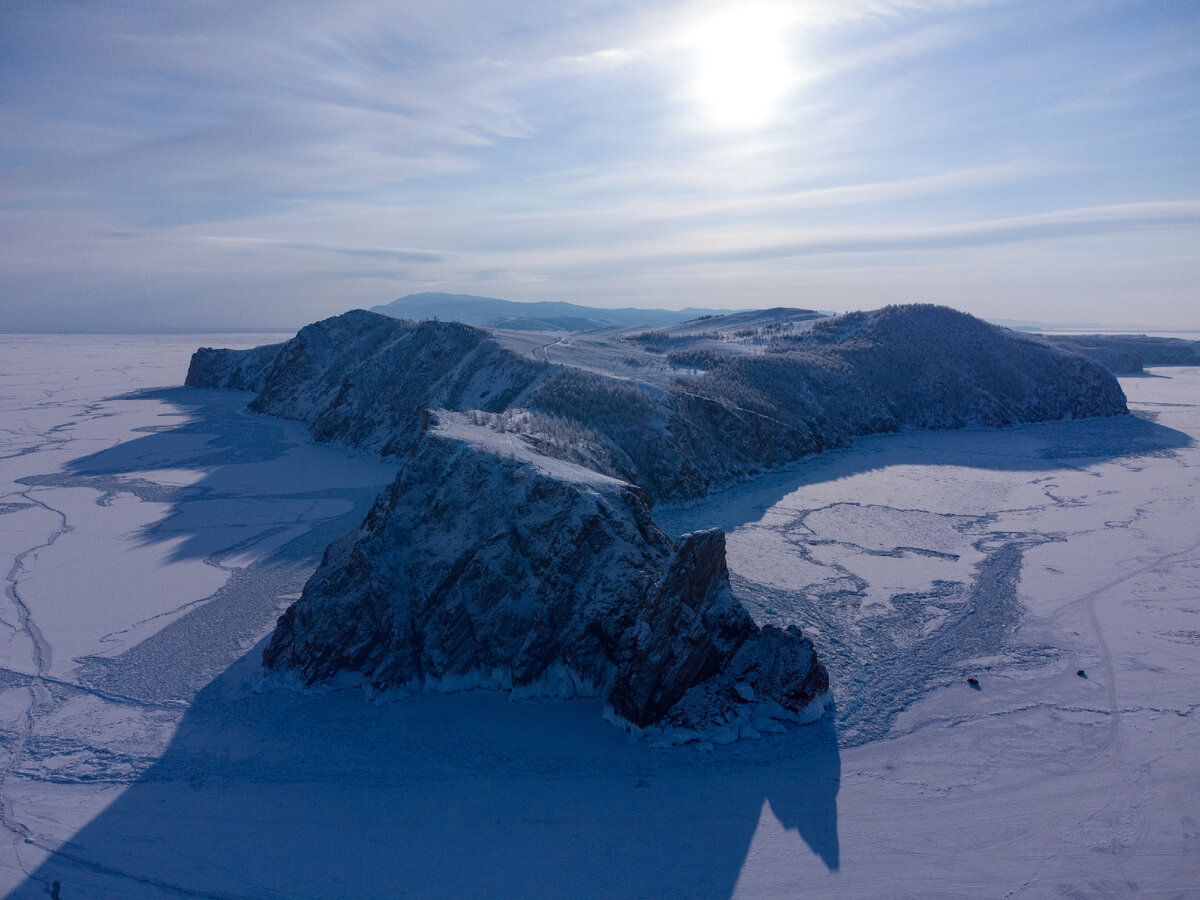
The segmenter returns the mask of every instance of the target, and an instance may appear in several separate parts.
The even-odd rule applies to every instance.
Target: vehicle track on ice
[[[8,778],[20,765],[33,738],[38,716],[53,708],[56,704],[54,695],[47,684],[47,673],[52,659],[53,649],[38,627],[28,605],[21,596],[19,584],[28,559],[52,545],[72,529],[65,514],[32,496],[32,489],[18,493],[30,504],[45,510],[59,519],[59,525],[44,541],[17,554],[6,576],[5,595],[13,605],[18,617],[17,634],[25,637],[28,642],[34,671],[28,674],[26,689],[29,695],[28,703],[17,719],[19,723],[15,739],[8,743],[8,754],[0,771],[0,825],[12,835],[14,857],[28,876],[19,852],[21,842],[29,842],[49,851],[55,850],[56,842],[35,833],[16,818],[13,805],[5,789]]]
[[[1200,539],[1186,548],[1159,556],[1152,562],[1110,580],[1061,607],[1052,615],[1052,620],[1059,623],[1069,615],[1081,609],[1085,612],[1092,627],[1104,669],[1106,696],[1111,718],[1109,746],[1120,746],[1120,721],[1121,713],[1116,694],[1117,690],[1116,673],[1111,657],[1111,652],[1096,610],[1096,601],[1111,590],[1142,575],[1166,568],[1177,562],[1184,562],[1200,553]]]

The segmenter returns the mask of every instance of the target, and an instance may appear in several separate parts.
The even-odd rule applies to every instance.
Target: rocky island
[[[248,351],[199,349],[188,373],[189,386],[252,389],[251,411],[301,421],[319,441],[335,441],[397,459],[401,471],[359,528],[333,544],[297,602],[282,616],[263,657],[267,668],[312,684],[352,678],[372,691],[487,688],[532,695],[604,697],[609,717],[630,729],[658,729],[675,741],[715,735],[726,741],[818,717],[828,698],[828,678],[809,641],[798,629],[757,625],[730,590],[721,531],[697,532],[674,543],[652,520],[655,503],[686,500],[867,434],[917,428],[989,427],[1127,413],[1124,396],[1110,372],[1079,353],[939,306],[906,306],[828,318],[804,309],[711,316],[648,331],[619,326],[584,333],[507,330],[433,321],[415,322],[359,310],[307,326],[285,345]]]

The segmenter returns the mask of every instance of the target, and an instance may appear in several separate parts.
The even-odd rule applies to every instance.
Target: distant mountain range
[[[729,314],[734,310],[687,308],[681,310],[589,307],[565,302],[519,302],[487,297],[458,294],[430,292],[407,295],[389,303],[373,307],[371,311],[396,318],[418,320],[436,319],[509,330],[589,332],[614,327],[663,327],[707,316]]]

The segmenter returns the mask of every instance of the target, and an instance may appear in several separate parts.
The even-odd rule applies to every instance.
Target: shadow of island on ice
[[[244,565],[243,555],[269,542],[274,557],[312,558],[314,549],[306,545],[287,552],[287,542],[315,520],[346,516],[352,506],[368,506],[384,485],[394,477],[396,464],[363,454],[352,464],[345,459],[354,451],[316,444],[299,426],[275,418],[250,414],[244,409],[251,395],[245,392],[171,388],[127,394],[119,400],[157,400],[173,406],[182,423],[147,427],[145,435],[72,461],[63,472],[23,478],[24,484],[90,488],[101,492],[96,502],[104,506],[123,493],[143,501],[171,504],[168,513],[143,529],[142,538],[147,543],[174,541],[169,560],[208,559],[217,564]],[[325,538],[325,543],[359,523],[353,517]],[[152,480],[154,472],[167,477]],[[314,551],[319,559],[323,544]],[[183,477],[172,474],[188,470]]]
[[[692,747],[652,750],[603,722],[593,701],[515,702],[495,693],[420,694],[386,703],[367,702],[358,690],[298,693],[287,690],[255,691],[260,645],[200,693],[161,758],[94,820],[61,846],[11,898],[43,897],[56,880],[63,896],[337,896],[514,897],[581,896],[730,897],[745,864],[752,839],[767,809],[796,840],[786,850],[787,877],[799,888],[808,874],[838,869],[837,797],[841,765],[831,718],[780,736],[705,753]]]
[[[677,534],[703,527],[717,527],[728,533],[747,523],[758,521],[767,511],[803,486],[832,482],[891,467],[912,466],[949,466],[1001,472],[1049,472],[1120,459],[1159,454],[1191,446],[1191,436],[1153,421],[1153,417],[1138,413],[1125,416],[1026,424],[1017,427],[925,430],[860,437],[849,447],[818,454],[715,493],[702,500],[656,509],[655,518],[668,534]]]
[[[296,425],[245,413],[246,393],[178,388],[125,395],[120,401],[162,400],[173,409],[162,426],[149,426],[143,436],[73,461],[62,472],[26,477],[26,484],[89,489],[100,507],[135,499],[146,504],[167,504],[164,510],[148,512],[143,521],[153,519],[134,536],[143,545],[163,545],[162,565],[196,559],[228,572],[228,580],[215,593],[186,604],[163,597],[159,615],[104,637],[108,653],[80,658],[76,677],[91,687],[145,702],[188,701],[273,625],[287,598],[297,596],[328,544],[359,524],[382,487],[393,478],[395,465],[341,448],[318,446]],[[105,585],[101,602],[119,602],[122,590],[137,590],[134,580]],[[117,655],[111,651],[132,638],[138,642]]]

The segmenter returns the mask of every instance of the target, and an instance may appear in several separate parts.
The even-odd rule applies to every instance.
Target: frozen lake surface
[[[178,388],[196,345],[252,346],[278,337],[244,336],[0,336],[0,551],[8,581],[0,610],[0,822],[0,890],[14,897],[110,897],[795,897],[1193,896],[1200,881],[1200,449],[1200,369],[1164,369],[1122,380],[1134,417],[983,431],[912,433],[872,438],[656,517],[670,531],[725,527],[735,590],[760,621],[800,623],[830,667],[837,709],[819,725],[704,752],[688,747],[654,751],[601,721],[593,701],[520,702],[482,692],[368,702],[355,690],[303,693],[264,686],[258,669],[262,641],[334,537],[356,525],[396,465],[310,441],[298,426],[245,413],[246,394]]]

